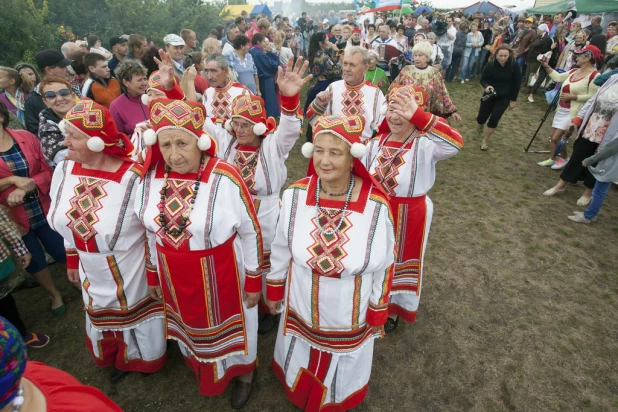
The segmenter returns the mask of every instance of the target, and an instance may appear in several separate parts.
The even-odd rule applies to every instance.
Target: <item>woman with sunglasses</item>
[[[47,77],[40,83],[39,90],[46,107],[39,115],[39,125],[38,136],[43,148],[43,152],[48,163],[53,169],[60,161],[64,159],[67,153],[67,148],[63,145],[64,137],[58,125],[65,116],[68,111],[76,104],[77,97],[71,88],[69,82],[64,79],[57,77]]]
[[[62,297],[55,285],[48,267],[44,250],[58,262],[64,263],[66,259],[62,238],[50,228],[46,220],[46,215],[51,203],[49,194],[52,175],[52,171],[45,161],[40,144],[36,137],[26,130],[13,130],[8,127],[9,110],[0,101],[0,203],[8,207],[15,222],[23,232],[22,239],[31,256],[31,263],[25,268],[43,288],[50,298],[52,315],[61,316],[67,311]]]

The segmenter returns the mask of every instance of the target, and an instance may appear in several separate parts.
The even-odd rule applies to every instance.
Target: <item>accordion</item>
[[[390,45],[383,44],[379,44],[378,46],[373,49],[377,51],[379,60],[389,62],[394,58],[398,57],[403,54],[398,48]]]

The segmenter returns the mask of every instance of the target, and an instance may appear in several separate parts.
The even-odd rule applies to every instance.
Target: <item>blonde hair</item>
[[[285,37],[285,33],[281,31],[277,31],[275,34],[274,39],[274,45],[275,49],[280,50],[282,47]]]
[[[30,79],[25,73],[21,73],[14,69],[9,67],[0,66],[0,71],[5,72],[8,78],[15,80],[15,85],[17,89],[24,93],[29,93],[35,86]]]
[[[412,52],[413,50],[413,54],[421,54],[426,55],[427,58],[431,58],[432,52],[433,50],[431,44],[427,41],[421,41],[413,47]]]
[[[211,38],[208,38],[204,40],[202,48],[202,52],[205,57],[209,55],[217,52],[220,53],[220,49],[219,40]]]
[[[342,27],[342,31],[344,31],[348,30],[350,33],[351,36],[353,28],[349,25],[343,25]]]

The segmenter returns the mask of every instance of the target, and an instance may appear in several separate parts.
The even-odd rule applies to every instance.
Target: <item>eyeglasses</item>
[[[234,129],[240,130],[242,130],[240,131],[249,129],[253,125],[246,123],[239,123],[235,121],[232,121],[231,124]]]
[[[72,94],[71,90],[67,89],[62,89],[57,92],[53,91],[49,91],[44,93],[44,98],[48,100],[53,100],[57,98],[58,96],[62,97],[66,97]]]

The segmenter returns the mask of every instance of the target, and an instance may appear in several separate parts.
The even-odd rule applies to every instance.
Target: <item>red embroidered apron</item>
[[[423,247],[426,235],[425,228],[427,208],[426,203],[426,195],[414,197],[391,197],[390,204],[394,220],[396,249],[397,253],[392,288],[392,293],[399,292],[412,293],[419,296],[422,275],[422,267]],[[398,314],[408,321],[405,314],[389,309],[389,313],[394,313]]]
[[[157,244],[160,280],[165,304],[166,338],[172,338],[184,343],[199,361],[211,362],[225,358],[231,355],[248,353],[246,332],[242,305],[241,284],[233,244],[236,234],[224,243],[214,248],[195,251],[179,250]]]

